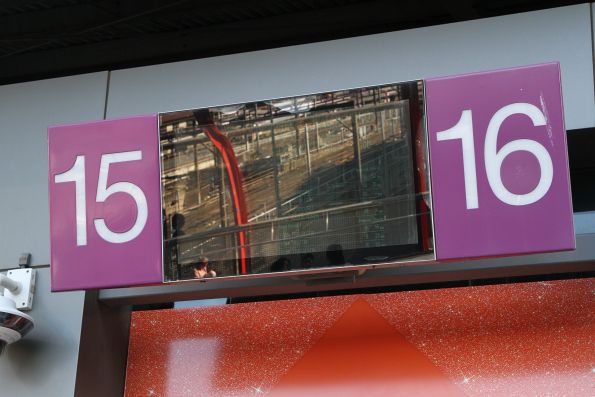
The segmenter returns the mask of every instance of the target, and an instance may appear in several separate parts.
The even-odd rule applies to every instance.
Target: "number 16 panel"
[[[552,63],[497,71],[426,80],[427,116],[430,156],[436,251],[437,259],[449,259],[518,254],[571,249],[575,247],[565,130],[563,119],[559,64]]]

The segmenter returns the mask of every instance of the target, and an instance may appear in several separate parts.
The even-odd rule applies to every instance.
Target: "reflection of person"
[[[314,267],[314,255],[310,253],[305,253],[307,254],[303,254],[301,258],[301,264],[302,268],[308,269]]]
[[[208,258],[204,257],[201,257],[197,262],[193,264],[194,274],[195,278],[209,278],[216,277],[216,272],[213,270],[209,270],[208,267]]]
[[[182,236],[186,233],[181,229],[184,227],[185,223],[185,218],[183,214],[178,213],[174,213],[172,216],[171,220],[172,232],[172,237],[177,237]]]
[[[342,247],[340,244],[332,244],[327,247],[326,256],[327,261],[329,266],[345,265],[345,260]]]
[[[291,263],[289,259],[284,257],[282,257],[278,259],[271,265],[271,272],[277,272],[286,271],[291,269]]]

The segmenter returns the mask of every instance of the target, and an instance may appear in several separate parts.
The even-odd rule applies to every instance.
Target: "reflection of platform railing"
[[[280,203],[281,214],[286,215],[294,211],[300,205],[300,200],[308,197],[316,192],[317,200],[327,203],[330,200],[321,200],[318,192],[332,189],[335,197],[337,192],[336,187],[337,184],[345,185],[345,181],[356,177],[357,170],[352,166],[337,175],[326,179],[324,175],[317,176],[318,182],[313,182],[313,188],[305,190],[294,196]],[[269,219],[273,216],[277,216],[277,208],[274,207],[263,211],[249,218],[249,222],[260,221],[258,220]],[[407,151],[411,149],[407,146],[392,146],[391,149],[385,151],[385,156],[399,155],[402,150]],[[371,158],[364,158],[363,165],[365,167],[370,163],[377,159],[373,156],[368,156]],[[413,186],[405,185],[401,189],[412,190]],[[404,139],[399,139],[398,142],[406,143]],[[405,159],[408,154],[401,154]],[[320,182],[321,178],[324,181]],[[381,151],[381,149],[376,150]]]
[[[188,263],[203,255],[209,256],[211,262],[224,261],[233,261],[237,259],[237,252],[241,248],[236,237],[239,232],[245,232],[249,243],[244,247],[250,252],[252,257],[272,257],[310,252],[323,252],[329,244],[341,244],[344,249],[368,248],[395,245],[416,244],[418,236],[417,231],[417,217],[423,215],[415,212],[415,201],[427,197],[427,193],[403,195],[386,199],[375,200],[287,216],[240,226],[235,226],[212,230],[166,240],[166,247],[177,247],[177,259],[180,264]],[[253,263],[253,272],[261,272],[266,263]],[[228,269],[228,273],[236,270]]]

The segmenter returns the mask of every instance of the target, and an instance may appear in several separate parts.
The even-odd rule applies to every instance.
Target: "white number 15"
[[[132,240],[138,236],[145,227],[148,216],[148,209],[146,197],[141,188],[130,182],[116,182],[108,187],[107,183],[110,164],[142,160],[142,154],[140,150],[107,154],[102,155],[100,165],[96,198],[96,202],[104,202],[112,195],[116,193],[124,193],[129,195],[134,199],[137,209],[137,216],[134,225],[128,230],[124,232],[115,232],[109,229],[103,218],[94,219],[95,228],[100,237],[109,243],[124,243]],[[87,230],[85,176],[85,155],[78,155],[72,168],[55,176],[55,183],[75,182],[75,197],[76,231],[77,246],[83,246],[87,244]]]

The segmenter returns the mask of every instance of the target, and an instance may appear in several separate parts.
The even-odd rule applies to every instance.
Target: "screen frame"
[[[428,182],[427,191],[430,213],[429,218],[432,242],[432,251],[423,255],[432,257],[421,259],[402,259],[387,261],[383,261],[360,264],[349,264],[342,266],[327,266],[305,269],[296,269],[273,272],[227,275],[207,278],[170,280],[166,279],[166,268],[167,264],[165,260],[166,240],[162,229],[163,240],[161,245],[162,253],[162,281],[164,285],[176,284],[217,283],[234,282],[238,280],[266,279],[285,278],[296,279],[305,278],[310,280],[336,278],[360,276],[372,269],[387,269],[437,263],[434,223],[433,203],[429,140],[427,121],[426,80],[416,79],[378,84],[344,88],[327,91],[264,99],[256,99],[249,102],[220,104],[204,106],[197,108],[189,107],[182,109],[165,111],[157,113],[158,133],[161,142],[161,116],[181,112],[186,112],[231,106],[237,106],[250,103],[263,102],[271,102],[344,91],[368,89],[393,85],[409,85],[416,84],[421,86],[423,105],[421,109],[419,124],[423,137],[423,149],[425,153],[424,161],[426,165],[427,178]],[[162,227],[166,221],[163,217],[165,213],[163,184],[160,179]],[[161,176],[163,174],[163,169],[161,143],[159,143],[159,164]],[[414,127],[410,126],[409,133],[413,139]],[[412,138],[411,150],[415,152],[415,144]]]

